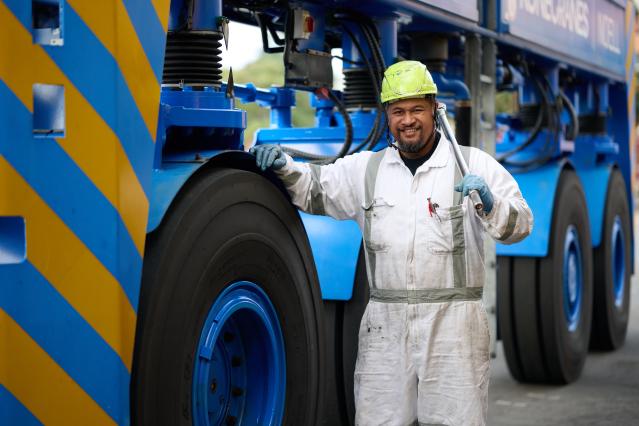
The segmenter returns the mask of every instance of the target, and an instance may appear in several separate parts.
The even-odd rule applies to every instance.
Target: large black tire
[[[358,348],[358,337],[361,320],[369,300],[369,287],[365,263],[364,251],[360,248],[353,292],[351,299],[343,305],[341,332],[341,348],[343,377],[342,375],[343,391],[345,399],[345,409],[348,420],[348,424],[354,425],[355,410],[354,397],[354,374]]]
[[[207,313],[219,294],[233,282],[246,281],[257,284],[266,293],[277,313],[284,341],[286,357],[286,397],[283,423],[289,425],[311,425],[316,424],[323,397],[325,353],[322,343],[321,295],[307,238],[297,213],[283,194],[272,183],[255,173],[230,169],[208,170],[194,178],[178,195],[159,228],[148,236],[145,257],[134,359],[131,398],[133,424],[141,425],[192,425],[192,386],[195,350]]]
[[[601,244],[594,250],[594,291],[593,318],[591,336],[591,348],[602,350],[614,350],[624,344],[627,329],[629,316],[631,256],[631,231],[629,205],[622,175],[617,169],[613,169],[609,181],[603,223],[603,232]],[[619,299],[616,304],[615,279],[619,280],[617,284]]]
[[[591,239],[584,192],[575,173],[567,170],[561,174],[555,199],[549,245],[549,255],[544,258],[519,258],[499,257],[498,262],[498,313],[500,333],[508,366],[514,378],[521,382],[564,384],[577,380],[582,370],[587,354],[592,315],[593,273]],[[565,248],[568,240],[573,242],[567,245],[573,249],[573,259],[581,265],[580,294],[580,303],[572,303],[574,315],[570,321],[567,317],[564,302],[569,303],[565,294],[564,275],[567,260]]]
[[[342,315],[344,302],[340,301],[324,301],[323,308],[324,306],[323,315],[326,333],[324,343],[327,355],[327,365],[324,371],[326,372],[325,377],[326,387],[323,407],[322,407],[317,425],[326,426],[347,426],[349,423],[346,412],[346,400],[343,386],[342,349],[342,342],[341,338],[342,334]]]

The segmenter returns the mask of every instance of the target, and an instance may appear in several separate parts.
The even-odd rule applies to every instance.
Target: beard
[[[420,151],[425,146],[427,142],[426,140],[422,140],[416,143],[408,143],[404,141],[400,138],[397,142],[397,144],[399,148],[402,152],[412,153],[416,153]]]
[[[409,142],[405,140],[404,141],[400,134],[396,141],[400,151],[410,153],[416,153],[425,147],[430,137],[425,139],[420,140],[416,142]]]

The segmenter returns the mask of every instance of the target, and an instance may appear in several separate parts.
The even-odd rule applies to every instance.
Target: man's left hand
[[[483,204],[483,210],[487,215],[492,210],[494,202],[493,196],[485,181],[482,177],[475,175],[469,174],[464,177],[460,183],[455,186],[455,191],[462,192],[464,197],[468,195],[470,191],[475,190],[478,192]]]

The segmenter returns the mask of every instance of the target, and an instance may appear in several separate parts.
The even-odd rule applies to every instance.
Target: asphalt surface
[[[491,363],[491,379],[489,391],[488,424],[492,426],[555,425],[559,426],[582,425],[612,426],[639,425],[639,269],[635,268],[636,272],[631,281],[631,302],[629,328],[625,345],[617,351],[601,353],[591,352],[588,357],[582,375],[578,381],[569,385],[561,386],[522,385],[513,380],[508,371],[500,341],[497,348],[497,356]]]

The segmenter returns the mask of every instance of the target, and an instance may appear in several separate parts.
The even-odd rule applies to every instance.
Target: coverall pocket
[[[429,251],[434,254],[439,255],[460,254],[465,251],[464,224],[464,211],[462,205],[456,205],[449,208],[441,208],[437,210],[437,217],[430,221],[432,233],[430,231],[427,243]]]
[[[400,357],[396,355],[401,347],[401,341],[405,330],[406,316],[405,309],[399,304],[386,304],[381,306],[374,303],[369,303],[362,319],[359,332],[358,359],[355,373],[364,374],[396,374]]]
[[[388,236],[388,222],[393,210],[395,202],[385,198],[378,197],[367,204],[363,202],[362,207],[364,210],[365,219],[368,224],[364,237],[366,248],[372,252],[387,252],[391,247]]]

